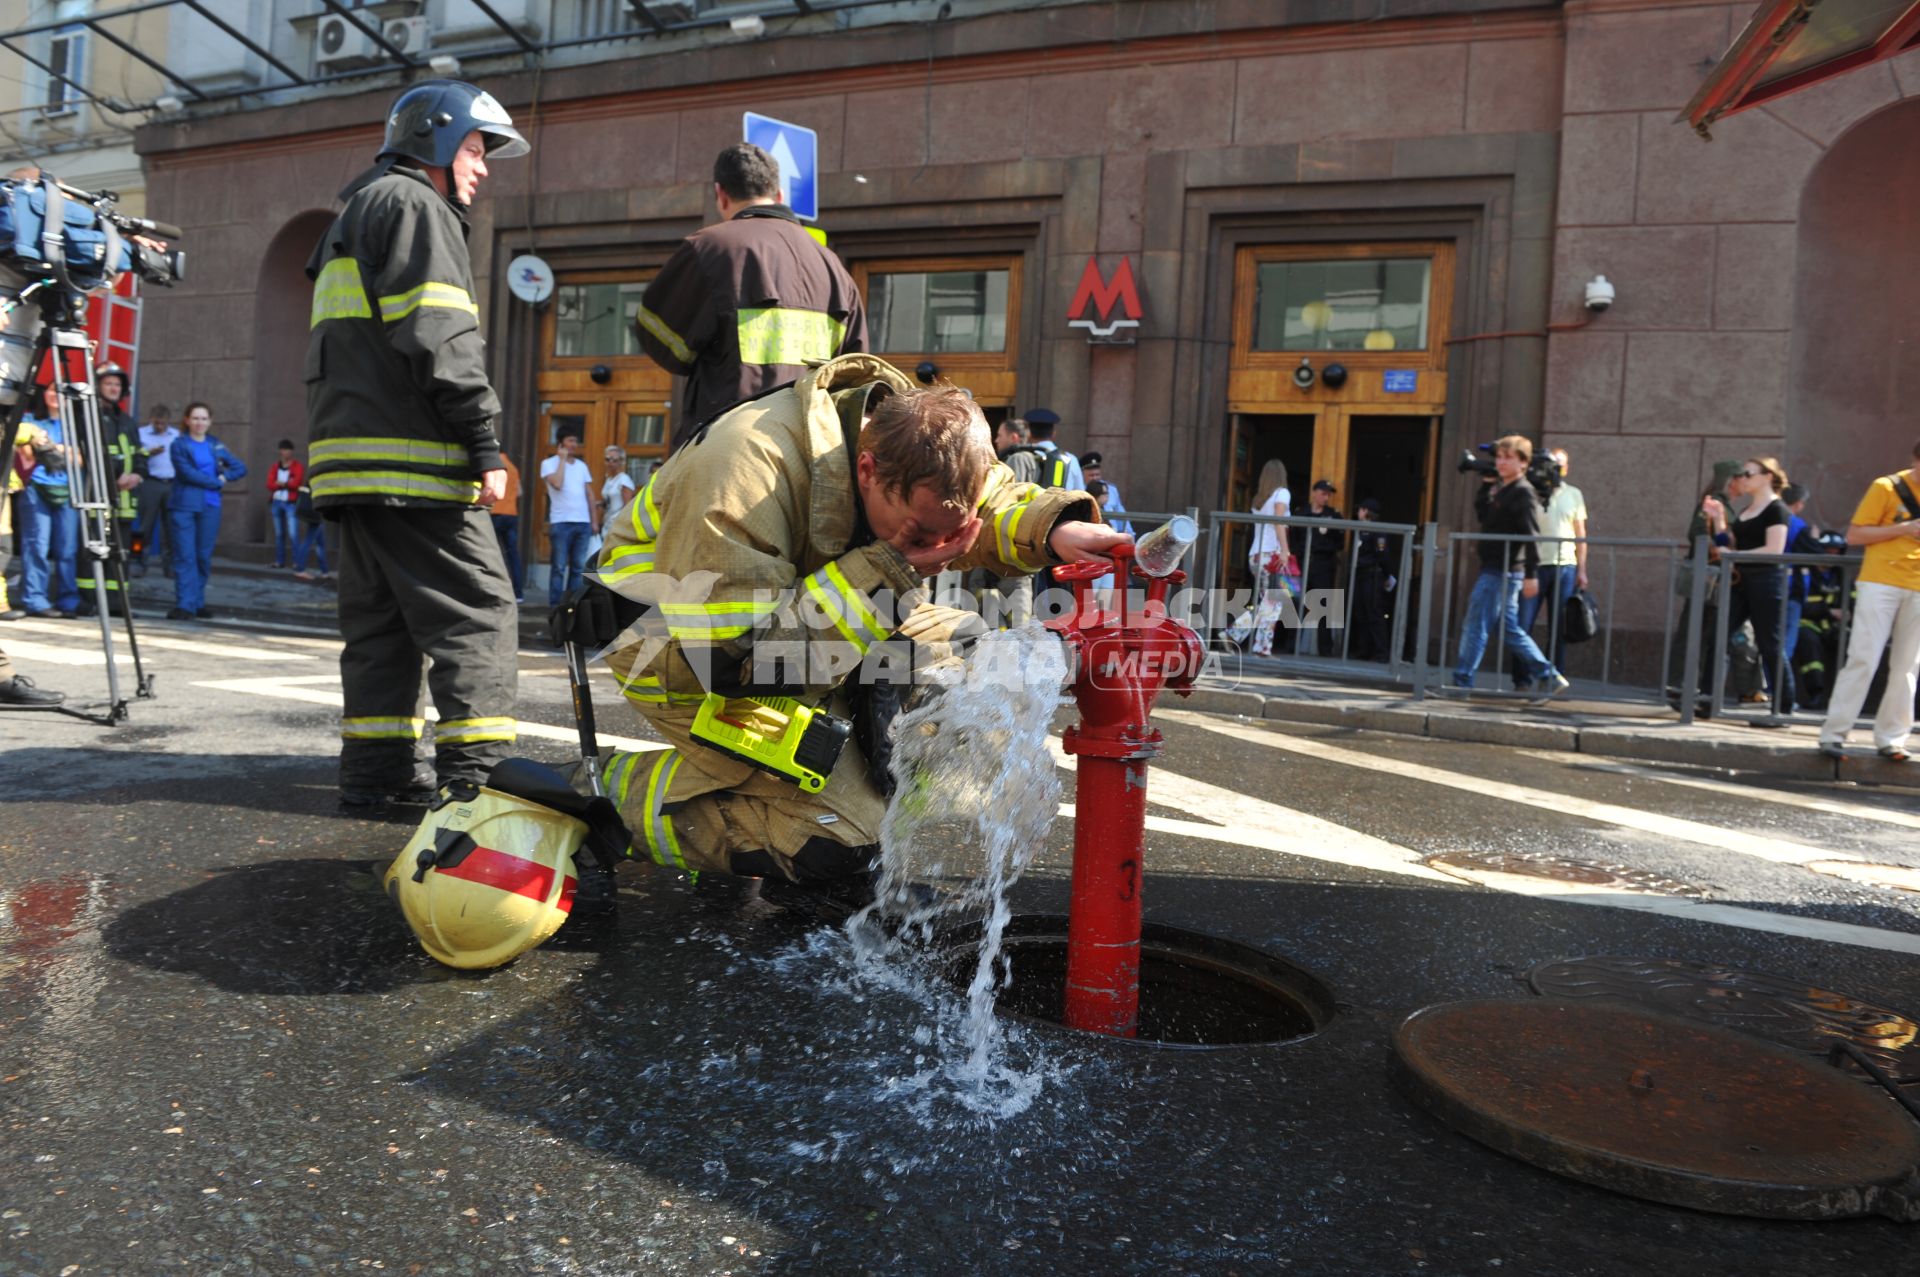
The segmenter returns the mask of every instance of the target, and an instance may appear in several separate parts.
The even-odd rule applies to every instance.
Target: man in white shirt
[[[165,536],[165,512],[175,473],[169,450],[171,443],[181,435],[179,428],[170,424],[170,408],[165,404],[155,404],[147,422],[138,428],[139,444],[147,459],[147,477],[135,490],[136,512],[134,544],[136,548],[131,556],[131,571],[134,576],[146,576],[146,554],[153,552]],[[164,564],[169,561],[164,553],[159,560]]]
[[[596,522],[598,501],[593,491],[590,467],[579,456],[581,441],[577,434],[563,432],[558,441],[555,454],[543,461],[540,473],[546,488],[551,556],[549,588],[549,606],[558,606],[569,591],[583,581]]]

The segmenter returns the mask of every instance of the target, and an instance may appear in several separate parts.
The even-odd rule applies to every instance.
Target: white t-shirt
[[[1284,558],[1288,549],[1282,526],[1270,524],[1256,524],[1249,556],[1249,563],[1256,576],[1264,570],[1265,559],[1278,552]],[[1272,517],[1286,517],[1290,512],[1290,490],[1281,486],[1259,507],[1251,512],[1257,515]]]
[[[557,493],[550,485],[547,490],[549,523],[591,523],[591,505],[588,494],[591,482],[590,469],[584,461],[576,457],[568,461]],[[556,454],[542,461],[540,474],[543,481],[559,472],[560,456]]]
[[[631,476],[623,471],[609,476],[603,483],[601,493],[604,513],[603,524],[614,517],[635,494],[636,488]]]
[[[1584,496],[1577,487],[1563,482],[1546,505],[1541,527],[1545,537],[1562,538],[1576,536],[1575,522],[1584,523],[1588,517]],[[1539,543],[1539,561],[1542,565],[1571,566],[1577,564],[1576,545],[1571,541],[1542,539]]]

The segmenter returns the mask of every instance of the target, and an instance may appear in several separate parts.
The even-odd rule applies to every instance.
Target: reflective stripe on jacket
[[[809,236],[790,210],[780,205],[756,205],[688,237],[646,288],[636,320],[640,345],[666,370],[688,378],[687,403],[676,411],[676,449],[701,425],[732,406],[798,379],[812,363],[867,349],[864,305],[850,276],[835,254]]]
[[[487,379],[463,215],[417,170],[382,160],[341,193],[346,205],[316,248],[306,270],[314,282],[305,377],[311,439],[307,480],[315,507],[351,504],[418,506],[476,503],[481,472],[502,468],[493,424],[501,406]]]

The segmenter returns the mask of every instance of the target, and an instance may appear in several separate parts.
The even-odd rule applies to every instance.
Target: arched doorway
[[[1913,409],[1920,401],[1920,309],[1913,305],[1912,281],[1920,275],[1920,101],[1908,101],[1869,117],[1841,137],[1815,167],[1803,190],[1796,261],[1785,460],[1796,480],[1807,483],[1813,495],[1809,515],[1822,527],[1843,526],[1869,481],[1904,464],[1919,432]]]
[[[254,474],[264,474],[275,458],[279,439],[290,439],[304,459],[307,444],[306,401],[302,375],[308,338],[312,286],[305,273],[306,262],[335,215],[320,209],[295,216],[272,240],[262,260],[255,291],[252,427],[243,457]],[[244,523],[250,541],[271,541],[264,481]]]

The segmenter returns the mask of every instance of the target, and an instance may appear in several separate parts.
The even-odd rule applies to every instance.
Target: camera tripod
[[[133,668],[133,694],[140,699],[154,698],[154,676],[144,671],[131,604],[126,553],[113,512],[118,493],[110,455],[105,445],[94,381],[92,342],[79,321],[85,297],[63,289],[47,288],[38,303],[41,321],[27,369],[37,369],[46,359],[59,394],[61,431],[67,449],[70,502],[80,518],[79,556],[93,565],[91,577],[108,685],[108,700],[105,712],[93,713],[63,705],[47,708],[111,727],[127,720],[130,711],[116,660],[112,621],[112,598],[105,573],[111,571],[121,605]],[[27,388],[4,413],[9,438],[30,402],[31,388]],[[30,301],[31,287],[11,299],[0,315]],[[20,340],[19,325],[6,323],[10,340]]]

